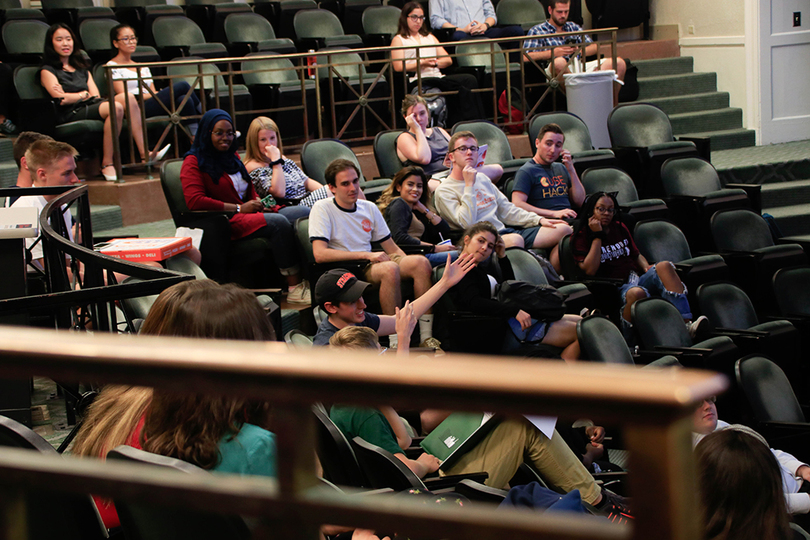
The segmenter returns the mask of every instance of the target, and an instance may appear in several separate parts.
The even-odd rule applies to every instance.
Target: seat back
[[[127,540],[175,540],[179,538],[227,538],[237,540],[250,538],[250,533],[243,519],[238,516],[226,516],[209,512],[195,511],[187,508],[169,507],[141,502],[133,502],[126,500],[116,500],[115,503]],[[203,469],[177,459],[158,455],[122,445],[115,448],[108,453],[107,459],[132,462],[164,469],[167,475],[186,474],[204,475],[209,473]]]
[[[777,271],[773,277],[773,286],[780,313],[784,315],[810,315],[810,267],[803,266],[783,268]]]
[[[577,337],[585,358],[592,361],[607,363],[628,364],[633,365],[634,363],[631,353],[622,334],[616,326],[606,318],[591,316],[580,320],[577,324]]]
[[[674,140],[670,121],[665,112],[655,105],[644,103],[628,103],[619,105],[612,110],[608,117],[608,129],[612,147],[646,147],[656,144],[670,142]]]
[[[308,217],[301,217],[296,220],[295,227],[296,236],[300,247],[308,264],[312,265],[316,264],[308,230]]]
[[[506,55],[497,43],[490,44],[484,43],[473,43],[457,46],[456,49],[457,58],[459,66],[464,67],[468,67],[483,68],[485,73],[492,73],[493,70],[501,70],[506,68]]]
[[[300,40],[305,39],[314,39],[344,35],[343,28],[337,16],[330,11],[323,9],[311,9],[298,11],[294,16],[293,23],[296,37]]]
[[[558,250],[561,269],[561,274],[565,276],[568,280],[580,280],[586,276],[584,271],[579,266],[574,258],[571,243],[571,235],[568,235],[560,239],[558,246]]]
[[[73,9],[81,7],[93,7],[94,5],[93,0],[42,0],[41,3],[42,9],[46,10],[63,9]]]
[[[200,70],[203,74],[202,79],[202,86],[205,91],[212,91],[216,88],[217,92],[227,94],[228,90],[227,84],[218,67],[214,63],[194,64],[170,65],[167,68],[167,74],[173,77],[172,82],[185,81],[193,88],[200,88]],[[196,60],[203,60],[202,58],[189,56],[184,58],[176,59],[181,61]]]
[[[313,346],[313,342],[312,338],[299,329],[291,329],[284,337],[285,343],[293,349],[309,349]]]
[[[135,7],[142,7],[154,5],[165,5],[167,4],[166,0],[114,0],[114,8]]]
[[[90,54],[103,51],[110,51],[110,57],[112,57],[110,41],[110,32],[112,28],[119,24],[118,21],[110,19],[86,19],[80,24],[79,33],[84,49]]]
[[[20,66],[15,70],[14,79],[15,87],[17,94],[21,100],[30,100],[47,99],[50,97],[41,86],[39,76],[39,67],[35,66]]]
[[[352,446],[358,459],[360,466],[373,489],[391,488],[395,491],[402,491],[414,488],[423,490],[427,489],[421,479],[400,460],[386,450],[359,437],[353,437]]]
[[[650,297],[637,301],[632,305],[631,312],[632,323],[645,348],[651,349],[657,346],[684,347],[691,347],[693,343],[689,335],[682,316],[672,304],[661,298]]]
[[[609,167],[596,167],[585,170],[581,177],[581,181],[587,194],[589,194],[600,191],[609,192],[617,192],[617,200],[621,206],[639,200],[638,193],[631,177],[620,169]]]
[[[387,42],[390,43],[390,41],[397,32],[399,19],[401,11],[398,7],[391,5],[371,6],[365,9],[362,16],[362,21],[363,31],[365,35],[387,36]]]
[[[2,0],[0,3],[0,10],[18,9],[22,8],[20,0]]]
[[[207,43],[200,27],[189,18],[182,16],[169,16],[167,17],[160,17],[155,20],[152,26],[152,32],[154,36],[155,44],[158,49],[169,47],[187,47],[191,45]]]
[[[326,479],[333,483],[341,486],[362,487],[366,486],[367,482],[358,462],[357,458],[350,442],[330,418],[323,405],[317,404],[312,407],[313,413],[317,419],[316,426],[318,439],[316,450],[324,472]]]
[[[515,275],[516,280],[530,283],[538,285],[548,285],[547,280],[539,261],[530,253],[524,249],[516,248],[510,248],[505,252],[509,260]]]
[[[12,20],[5,23],[2,28],[2,36],[6,51],[10,54],[26,54],[37,55],[41,58],[43,51],[43,45],[49,26],[41,21],[35,20]]]
[[[770,421],[796,423],[805,423],[806,419],[793,390],[790,382],[782,369],[766,357],[753,354],[740,359],[735,363],[735,373],[738,384],[742,390],[751,406],[757,421],[764,422]]]
[[[535,0],[502,0],[497,3],[496,12],[497,21],[499,25],[517,25],[522,26],[524,30],[528,30],[537,24],[543,23],[546,19],[546,15],[544,11],[544,4]]]
[[[593,149],[592,143],[588,127],[578,116],[570,112],[560,111],[561,112],[543,113],[535,115],[531,120],[529,126],[529,137],[532,148],[532,153],[536,153],[536,139],[541,128],[547,124],[554,123],[560,126],[565,136],[563,147],[573,154],[578,152],[589,151]]]
[[[665,193],[669,196],[703,196],[711,192],[717,191],[722,188],[719,177],[716,170],[709,162],[697,157],[668,158],[663,164],[661,170],[661,178]]]
[[[484,144],[488,145],[487,153],[485,159],[485,164],[499,164],[513,159],[512,151],[507,137],[503,131],[496,125],[492,122],[480,120],[481,121],[470,121],[460,122],[454,125],[452,131],[453,134],[459,131],[470,131],[475,135],[479,146]]]
[[[324,79],[329,77],[329,63],[332,63],[334,71],[342,77],[351,80],[355,80],[362,77],[365,85],[369,85],[373,80],[368,74],[362,59],[359,54],[351,52],[340,52],[331,54],[328,56],[322,53],[315,57],[318,65],[317,74],[318,79]],[[298,12],[305,13],[312,10]]]
[[[390,178],[397,174],[405,165],[400,159],[396,150],[396,142],[398,137],[405,132],[401,130],[387,130],[376,134],[373,144],[374,157],[381,176]]]
[[[30,491],[26,496],[26,521],[28,538],[57,538],[69,540],[100,540],[108,536],[102,523],[95,505],[89,495],[71,495],[54,492]],[[0,416],[0,447],[19,448],[49,454],[58,454],[53,446],[30,428],[5,416]]]
[[[698,287],[696,293],[701,313],[707,316],[714,325],[721,328],[742,329],[747,329],[759,324],[753,304],[745,292],[731,283],[716,282],[704,284]]]
[[[254,70],[262,70],[251,73],[244,73],[243,77],[246,85],[250,87],[256,85],[277,85],[289,83],[298,83],[300,80],[298,74],[290,60],[285,58],[267,58],[259,60],[247,60],[242,62],[241,69],[245,71]],[[245,58],[250,58],[250,54]]]
[[[720,252],[739,251],[753,251],[764,247],[773,246],[774,242],[767,224],[761,216],[748,209],[730,209],[716,212],[710,219],[711,232],[715,245]]]
[[[226,17],[224,24],[224,29],[227,41],[230,43],[253,43],[276,38],[274,30],[271,24],[263,17],[254,13],[232,13]]]
[[[687,240],[683,232],[670,222],[659,220],[650,220],[637,223],[633,233],[633,237],[640,252],[649,262],[658,262],[662,261],[679,262],[691,258],[691,254]]]
[[[326,184],[324,173],[328,165],[336,159],[341,158],[350,160],[355,164],[360,172],[360,181],[362,185],[365,180],[362,174],[362,170],[355,154],[346,144],[336,139],[321,139],[317,140],[309,140],[303,146],[301,152],[301,160],[303,171],[311,178],[324,185]]]
[[[182,225],[182,214],[187,213],[190,211],[186,203],[180,177],[183,162],[182,158],[181,159],[167,160],[162,163],[160,172],[161,186],[174,221],[177,226]]]

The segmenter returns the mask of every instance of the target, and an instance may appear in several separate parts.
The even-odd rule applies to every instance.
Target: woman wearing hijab
[[[219,109],[210,109],[201,119],[197,136],[190,150],[185,156],[181,172],[182,186],[187,206],[193,211],[216,211],[234,213],[230,219],[231,240],[260,237],[269,239],[274,259],[281,272],[287,279],[289,288],[287,301],[291,303],[311,304],[311,297],[308,283],[300,278],[297,252],[292,226],[284,216],[266,209],[256,193],[250,178],[236,151],[235,127],[229,113]]]

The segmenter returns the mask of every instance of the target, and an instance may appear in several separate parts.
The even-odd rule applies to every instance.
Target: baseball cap
[[[336,303],[337,302],[353,302],[358,300],[362,295],[365,289],[371,285],[366,282],[358,280],[355,275],[345,269],[338,268],[330,270],[323,274],[318,280],[315,287],[315,299],[318,304],[322,305],[326,302]]]

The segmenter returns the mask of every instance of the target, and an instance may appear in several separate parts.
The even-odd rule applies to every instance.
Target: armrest
[[[713,335],[723,335],[731,337],[746,337],[754,339],[764,338],[770,336],[769,332],[744,329],[735,329],[719,327],[715,327],[711,333]]]
[[[695,356],[704,357],[714,352],[710,349],[687,347],[661,346],[655,346],[654,351],[677,356]]]
[[[480,483],[469,480],[463,480],[456,485],[455,492],[465,496],[471,500],[499,504],[504,500],[508,492],[502,489],[490,487]]]
[[[454,27],[450,27],[446,28],[434,29],[432,31],[433,35],[441,42],[447,42],[452,41],[452,36],[454,32],[458,29]]]
[[[689,141],[694,143],[699,155],[709,162],[711,161],[711,145],[709,137],[675,137],[679,141]]]
[[[464,480],[470,480],[476,482],[483,483],[488,477],[488,473],[484,472],[478,472],[459,475],[451,475],[422,479],[429,490],[434,491],[440,489],[454,488],[458,483]]]
[[[397,245],[406,255],[411,255],[415,254],[419,255],[423,255],[430,252],[428,246],[418,245]]]
[[[756,213],[761,214],[762,209],[761,186],[760,184],[752,184],[730,183],[722,187],[732,189],[741,189],[745,191],[747,195],[752,208]]]

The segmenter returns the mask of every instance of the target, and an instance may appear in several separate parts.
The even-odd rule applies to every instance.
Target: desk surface
[[[38,226],[38,212],[37,208],[31,207],[23,207],[17,208],[14,207],[10,208],[0,208],[0,239],[27,238],[34,238],[39,235]]]

